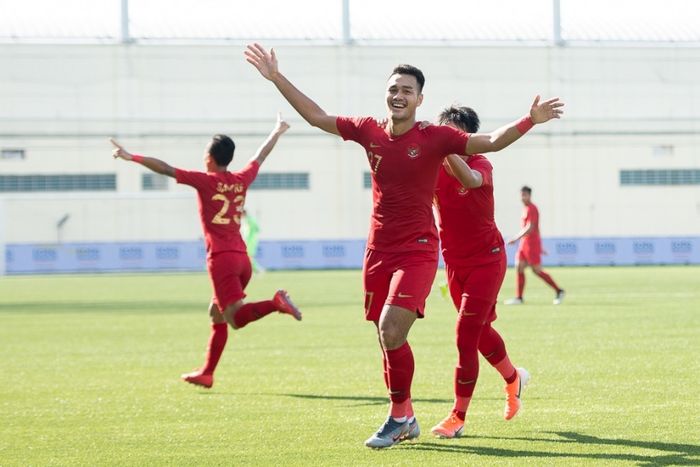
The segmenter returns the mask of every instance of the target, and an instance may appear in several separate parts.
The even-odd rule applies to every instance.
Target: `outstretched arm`
[[[115,159],[122,159],[139,163],[154,172],[171,177],[175,178],[175,169],[163,161],[159,159],[132,154],[127,151],[116,141],[111,137],[110,141],[114,147],[113,153],[112,154]]]
[[[467,164],[460,156],[453,154],[446,157],[444,164],[449,168],[448,172],[460,182],[464,188],[471,189],[482,187],[483,182],[483,176],[479,171],[471,169]]]
[[[467,143],[466,148],[466,154],[478,154],[499,151],[516,141],[536,124],[544,123],[552,119],[559,119],[563,112],[564,103],[559,101],[559,98],[552,98],[540,103],[540,95],[536,96],[532,105],[528,116],[504,126],[490,133],[482,134],[480,133],[472,134]]]
[[[275,127],[261,146],[260,146],[251,160],[256,162],[261,165],[274,148],[280,136],[290,128],[289,124],[282,119],[281,113],[278,113],[277,118],[277,122]]]
[[[516,235],[516,236],[510,239],[507,243],[509,244],[513,244],[529,233],[530,233],[533,227],[532,225],[529,221]]]
[[[244,53],[248,62],[255,66],[262,76],[272,82],[278,89],[285,98],[294,108],[308,123],[329,133],[340,135],[336,123],[336,117],[329,115],[312,100],[300,91],[279,72],[278,64],[274,50],[273,48],[269,52],[260,45],[256,43],[248,46]]]

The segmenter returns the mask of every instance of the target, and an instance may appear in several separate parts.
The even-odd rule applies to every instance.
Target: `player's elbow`
[[[507,147],[502,138],[497,137],[497,136],[492,134],[488,140],[486,144],[487,146],[487,150],[483,152],[496,152],[501,150]]]
[[[160,171],[158,172],[161,174],[170,177],[175,178],[175,170],[174,168],[170,166],[166,166]]]
[[[309,124],[314,127],[322,129],[325,129],[325,124],[327,120],[327,115],[324,113],[316,113],[309,115],[306,119]]]

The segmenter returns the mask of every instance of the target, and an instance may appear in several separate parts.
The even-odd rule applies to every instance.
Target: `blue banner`
[[[6,274],[150,271],[201,271],[205,269],[206,252],[201,241],[177,242],[80,243],[58,244],[6,244]],[[608,238],[550,238],[542,240],[547,254],[542,256],[544,266],[622,266],[631,265],[700,264],[700,237],[677,237],[621,238],[612,237]],[[365,245],[365,240],[306,240],[302,241],[261,241],[256,256],[258,263],[266,269],[275,270],[314,269],[356,269],[362,267]],[[510,266],[514,263],[516,247],[511,245],[507,249]]]

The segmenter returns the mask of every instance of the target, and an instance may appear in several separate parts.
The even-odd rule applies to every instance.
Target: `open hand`
[[[551,98],[540,103],[540,97],[538,94],[535,98],[530,110],[530,116],[534,124],[544,123],[552,119],[559,119],[563,113],[562,107],[564,106],[564,103],[559,101],[559,98]]]
[[[253,45],[248,45],[244,53],[246,57],[246,61],[253,64],[263,77],[269,80],[272,80],[278,72],[278,63],[275,54],[274,49],[268,51],[258,43],[254,43]]]
[[[132,154],[127,151],[114,139],[110,138],[109,140],[114,147],[112,154],[114,159],[120,158],[128,161],[132,160]]]

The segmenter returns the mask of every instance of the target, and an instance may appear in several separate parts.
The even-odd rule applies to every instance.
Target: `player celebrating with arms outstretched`
[[[249,45],[245,53],[248,62],[255,66],[264,78],[269,79],[307,122],[327,132],[358,143],[365,149],[370,168],[374,203],[363,269],[366,319],[373,322],[377,328],[383,354],[384,376],[391,402],[390,413],[385,422],[365,443],[368,447],[379,448],[389,447],[403,439],[416,438],[420,432],[411,404],[411,386],[414,369],[413,353],[407,341],[408,334],[416,318],[423,317],[425,301],[430,291],[438,265],[438,237],[432,213],[432,198],[439,169],[446,155],[490,152],[502,149],[515,141],[535,124],[559,117],[561,104],[554,98],[541,103],[538,96],[528,116],[489,134],[470,135],[446,126],[429,126],[422,129],[416,121],[416,110],[423,100],[422,92],[425,80],[422,71],[410,65],[398,65],[389,76],[386,88],[386,102],[389,119],[385,129],[372,117],[358,118],[330,116],[314,102],[295,87],[280,73],[274,51],[269,52],[258,44]],[[465,164],[460,158],[449,164]]]
[[[208,388],[213,385],[213,374],[226,344],[228,333],[226,322],[234,329],[238,329],[275,311],[291,315],[301,321],[301,313],[291,301],[286,291],[279,289],[271,300],[244,303],[245,289],[251,277],[251,264],[240,231],[240,217],[243,210],[247,190],[256,177],[260,166],[270,153],[280,137],[290,126],[278,115],[276,126],[254,156],[240,172],[228,172],[228,166],[234,157],[235,143],[227,135],[215,135],[207,147],[204,159],[207,173],[177,169],[158,159],[130,153],[112,139],[114,147],[113,157],[136,162],[157,173],[175,178],[177,183],[189,185],[197,190],[200,217],[205,237],[207,256],[207,266],[215,294],[208,309],[213,324],[204,366],[194,372],[182,375],[182,379],[190,383]]]

